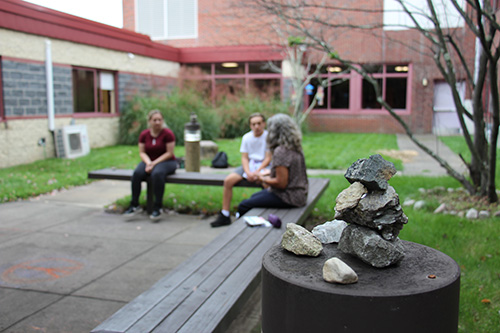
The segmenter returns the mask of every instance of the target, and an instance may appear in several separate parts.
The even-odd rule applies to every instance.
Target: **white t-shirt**
[[[258,169],[262,163],[268,150],[266,141],[268,133],[265,129],[263,133],[260,137],[255,137],[252,131],[245,134],[242,138],[242,142],[240,148],[240,153],[248,153],[249,161],[249,168],[251,172],[252,172]],[[243,177],[245,178],[248,176],[244,172]]]
[[[260,137],[255,137],[252,131],[245,134],[242,138],[242,142],[240,148],[240,153],[247,153],[250,160],[261,162],[264,160],[266,153],[267,149],[267,145],[266,141],[268,133],[265,129],[263,133]]]

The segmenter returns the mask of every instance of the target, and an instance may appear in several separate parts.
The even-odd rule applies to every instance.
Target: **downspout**
[[[52,57],[51,46],[51,41],[47,39],[46,42],[46,58],[45,62],[46,76],[47,105],[48,124],[48,128],[52,135],[53,144],[54,148],[54,156],[57,156],[56,148],[55,135],[55,125],[54,98],[53,75]]]

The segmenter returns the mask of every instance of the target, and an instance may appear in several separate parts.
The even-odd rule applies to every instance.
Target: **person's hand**
[[[151,173],[154,167],[153,163],[151,162],[150,162],[146,164],[145,170],[147,173]]]
[[[258,174],[254,172],[249,172],[251,173],[247,173],[247,180],[251,182],[257,182],[259,179],[259,174]]]
[[[271,186],[264,181],[269,178],[268,176],[263,174],[259,174],[258,180],[257,182],[265,189],[269,188]]]

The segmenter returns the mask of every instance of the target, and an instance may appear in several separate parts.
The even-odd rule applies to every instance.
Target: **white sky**
[[[25,0],[25,1],[66,13],[102,23],[120,28],[123,28],[122,0]]]

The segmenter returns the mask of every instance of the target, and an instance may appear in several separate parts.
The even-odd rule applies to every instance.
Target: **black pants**
[[[256,207],[273,208],[289,208],[294,206],[286,203],[280,198],[273,193],[269,191],[265,189],[255,193],[248,199],[243,200],[238,207],[238,211],[241,217],[243,215],[251,209]]]
[[[150,175],[153,188],[154,200],[153,210],[157,210],[161,209],[165,187],[165,179],[167,175],[175,173],[177,166],[176,160],[167,160],[156,165],[153,169]],[[141,190],[141,183],[149,174],[145,170],[145,163],[141,161],[134,171],[132,178],[132,195],[131,206],[135,207],[139,205],[139,198]]]

